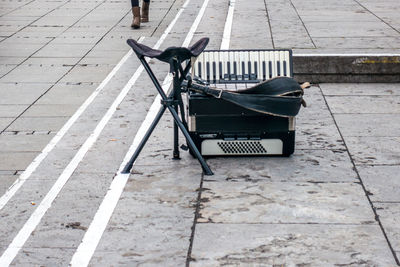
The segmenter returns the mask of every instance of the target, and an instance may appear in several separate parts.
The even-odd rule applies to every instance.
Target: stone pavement
[[[207,160],[216,175],[204,177],[197,162],[183,151],[181,161],[171,161],[172,132],[170,115],[163,118],[138,160],[115,210],[90,261],[90,265],[218,266],[222,265],[237,266],[395,266],[400,264],[400,155],[400,83],[318,83],[306,91],[307,109],[302,109],[298,117],[295,154],[288,158],[212,158]],[[101,83],[130,49],[124,40],[145,37],[143,42],[151,46],[157,42],[184,4],[182,0],[153,1],[151,5],[151,21],[138,30],[129,29],[131,17],[128,1],[63,0],[59,1],[39,0],[0,1],[0,197],[14,188],[18,182],[21,186],[0,208],[0,254],[4,253],[88,138],[93,137],[93,132],[117,96],[140,65],[133,54],[103,88]],[[344,1],[286,0],[250,1],[236,0],[229,48],[293,48],[295,58],[311,63],[316,55],[327,55],[330,60],[357,54],[362,63],[350,68],[363,71],[371,65],[380,66],[371,72],[347,74],[379,81],[399,76],[400,26],[400,1],[348,0]],[[125,97],[34,230],[13,259],[12,266],[65,266],[70,262],[107,191],[155,96],[155,90],[144,72]],[[218,49],[222,39],[229,1],[210,0],[192,41],[208,35],[211,39],[208,49]],[[191,0],[160,47],[177,46],[182,44],[204,1]],[[94,91],[97,95],[22,185],[19,177],[64,126]],[[312,72],[298,62],[294,67],[298,78],[315,78],[325,63],[313,66]],[[161,81],[167,75],[168,67],[153,61],[152,68]],[[338,67],[330,75],[337,73],[350,80]],[[370,56],[377,57],[377,61],[371,62]]]

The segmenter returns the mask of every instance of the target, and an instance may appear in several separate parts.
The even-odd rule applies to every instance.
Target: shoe
[[[140,7],[132,7],[133,19],[131,26],[131,27],[135,29],[139,29],[140,27],[140,20],[141,22],[140,13]]]
[[[144,2],[143,0],[142,9],[142,13],[141,22],[148,22],[149,20],[149,6],[150,2]]]

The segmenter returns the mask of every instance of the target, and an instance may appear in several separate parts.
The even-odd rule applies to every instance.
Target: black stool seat
[[[182,62],[192,57],[196,57],[203,52],[209,41],[209,38],[202,38],[190,47],[189,48],[183,47],[169,47],[163,51],[159,50],[153,49],[132,39],[127,40],[128,45],[132,47],[132,48],[139,57],[144,56],[151,58],[155,58],[161,61],[169,63],[171,59],[176,57],[180,62]]]

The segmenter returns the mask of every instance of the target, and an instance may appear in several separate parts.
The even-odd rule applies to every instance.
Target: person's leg
[[[140,28],[140,13],[139,0],[131,0],[132,10],[133,16],[133,20],[131,26],[132,28],[136,29]]]
[[[149,8],[150,0],[143,0],[142,7],[142,14],[141,21],[144,22],[148,22],[149,20]]]

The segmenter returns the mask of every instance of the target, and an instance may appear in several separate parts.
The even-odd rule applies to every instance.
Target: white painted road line
[[[232,31],[233,15],[234,15],[235,3],[236,0],[230,0],[229,3],[228,13],[227,16],[224,28],[223,36],[220,48],[221,50],[225,50],[229,49],[231,32]]]
[[[141,65],[121,91],[99,123],[92,134],[88,138],[78,151],[77,153],[58,178],[55,183],[47,194],[18,233],[0,258],[0,266],[8,266],[13,260],[41,220],[44,215],[51,206],[54,200],[73,173],[88,151],[96,141],[103,129],[115,112],[117,108],[131,88],[134,85],[144,69]]]
[[[93,219],[81,243],[72,258],[70,265],[73,267],[80,267],[88,265],[103,234],[119,200],[130,174],[122,174],[121,172],[138,146],[157,114],[161,107],[160,99],[161,100],[159,93],[150,108],[135,137],[133,142],[128,151],[118,171],[111,184],[107,193]],[[190,43],[207,7],[209,0],[205,0],[182,45],[187,47]],[[172,76],[170,74],[164,79],[162,87],[165,92],[168,90],[172,82]],[[186,7],[190,0],[187,0],[184,5]]]
[[[89,97],[85,101],[65,124],[57,133],[41,152],[30,164],[26,169],[20,176],[10,187],[0,199],[0,211],[16,193],[22,186],[27,179],[29,179],[32,174],[63,137],[66,133],[83,113],[86,109],[93,101],[102,90],[114,76],[118,71],[121,67],[132,54],[132,50],[129,51],[119,62]]]

